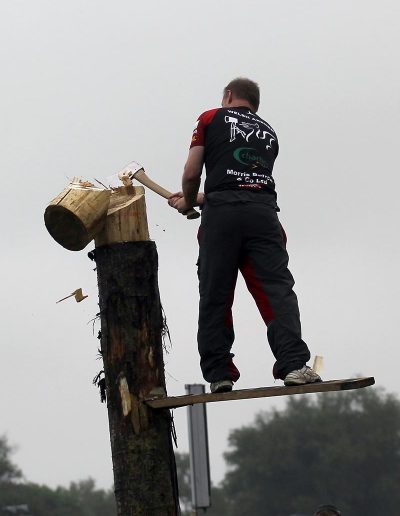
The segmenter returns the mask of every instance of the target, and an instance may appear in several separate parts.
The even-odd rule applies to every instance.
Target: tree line
[[[260,413],[252,424],[230,431],[228,451],[224,454],[228,470],[221,484],[212,488],[212,506],[206,516],[312,516],[319,505],[331,503],[341,510],[342,515],[353,516],[399,516],[400,509],[400,403],[397,397],[377,388],[368,388],[359,390],[336,393],[322,393],[318,395],[289,397],[285,409]],[[181,485],[185,486],[181,493],[185,516],[189,516],[188,460],[183,455],[178,462],[178,469]]]
[[[60,487],[53,489],[46,486],[25,481],[21,470],[12,461],[12,448],[7,439],[4,435],[0,440],[0,515],[51,516],[116,516],[114,493],[110,490],[96,489],[95,481],[91,478],[71,483],[68,488]]]
[[[227,472],[220,485],[212,487],[212,507],[206,512],[207,516],[311,516],[320,504],[334,504],[347,516],[397,516],[400,512],[400,404],[396,396],[375,388],[354,391],[306,396],[290,397],[284,409],[259,413],[252,424],[231,430],[226,454]],[[53,489],[25,481],[22,473],[12,460],[12,449],[6,437],[0,437],[0,514],[12,514],[6,508],[21,506],[21,511],[13,514],[27,514],[34,516],[116,516],[113,490],[97,489],[93,479],[72,482],[68,488],[60,487]],[[176,453],[182,516],[190,516],[190,471],[188,454]]]

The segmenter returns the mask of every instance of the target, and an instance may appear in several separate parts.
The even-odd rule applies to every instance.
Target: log
[[[144,241],[149,240],[149,236],[144,191],[144,187],[141,186],[135,187],[131,185],[118,188],[112,192],[106,218],[105,223],[101,231],[96,234],[95,239],[96,248],[102,245],[132,241]]]
[[[52,237],[61,245],[68,250],[77,251],[84,249],[105,224],[107,212],[110,200],[111,190],[98,188],[86,182],[73,181],[66,189],[50,202],[44,213],[44,219],[46,227]],[[91,186],[81,186],[85,184]]]

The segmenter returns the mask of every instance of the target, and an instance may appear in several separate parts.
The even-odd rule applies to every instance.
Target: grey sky
[[[324,378],[347,378],[357,373],[375,376],[379,385],[398,393],[399,332],[398,327],[399,278],[398,199],[399,77],[399,5],[397,1],[324,0],[161,2],[86,0],[2,0],[0,7],[0,123],[3,248],[1,258],[1,324],[0,428],[18,448],[15,458],[29,480],[54,486],[92,475],[103,488],[112,485],[107,413],[90,381],[102,367],[96,359],[98,343],[90,321],[98,311],[96,275],[85,251],[75,253],[64,250],[51,239],[43,224],[43,210],[73,176],[105,178],[133,159],[143,163],[150,176],[171,190],[177,190],[195,119],[202,111],[219,105],[223,85],[239,74],[257,80],[262,90],[260,113],[276,130],[281,144],[274,172],[300,305],[304,337],[314,354],[325,356]],[[185,383],[202,382],[196,348],[197,284],[195,267],[197,222],[190,222],[169,208],[163,200],[149,191],[146,196],[150,231],[158,246],[160,291],[174,345],[165,360],[169,394],[183,394]],[[266,342],[264,326],[249,295],[240,281],[234,307],[236,361],[243,375],[236,388],[271,386],[273,357]],[[224,475],[222,452],[226,449],[228,430],[251,422],[258,411],[285,404],[283,400],[255,400],[208,405],[212,478],[218,482]],[[187,450],[186,411],[181,408],[174,413],[181,452]],[[56,305],[55,301],[81,287],[90,297],[78,305],[72,299]]]

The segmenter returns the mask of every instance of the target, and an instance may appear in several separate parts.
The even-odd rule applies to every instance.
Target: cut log
[[[105,223],[102,230],[96,234],[95,239],[96,247],[117,243],[137,241],[145,241],[149,240],[149,235],[145,202],[144,189],[142,186],[135,187],[130,185],[128,186],[117,188],[111,195],[109,206]]]
[[[279,396],[310,393],[339,391],[362,388],[372,385],[376,382],[373,377],[351,379],[335,380],[296,386],[287,386],[265,387],[250,389],[245,389],[221,393],[209,393],[197,395],[186,395],[174,397],[150,397],[143,400],[146,404],[155,409],[168,408],[175,408],[202,403],[207,403],[221,401],[237,400]]]
[[[68,250],[77,251],[84,249],[86,246],[102,228],[104,226],[111,195],[111,190],[97,188],[93,186],[79,186],[82,185],[91,185],[86,182],[77,183],[73,182],[62,192],[57,197],[51,201],[45,211],[44,218],[46,227],[50,234],[57,242]]]

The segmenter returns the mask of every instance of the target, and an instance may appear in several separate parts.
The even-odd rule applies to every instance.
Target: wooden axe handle
[[[156,183],[147,176],[143,168],[134,173],[131,177],[135,179],[142,184],[151,190],[163,197],[167,199],[171,197],[172,193]],[[182,214],[186,215],[187,219],[195,219],[201,216],[199,212],[193,208],[192,208]]]

